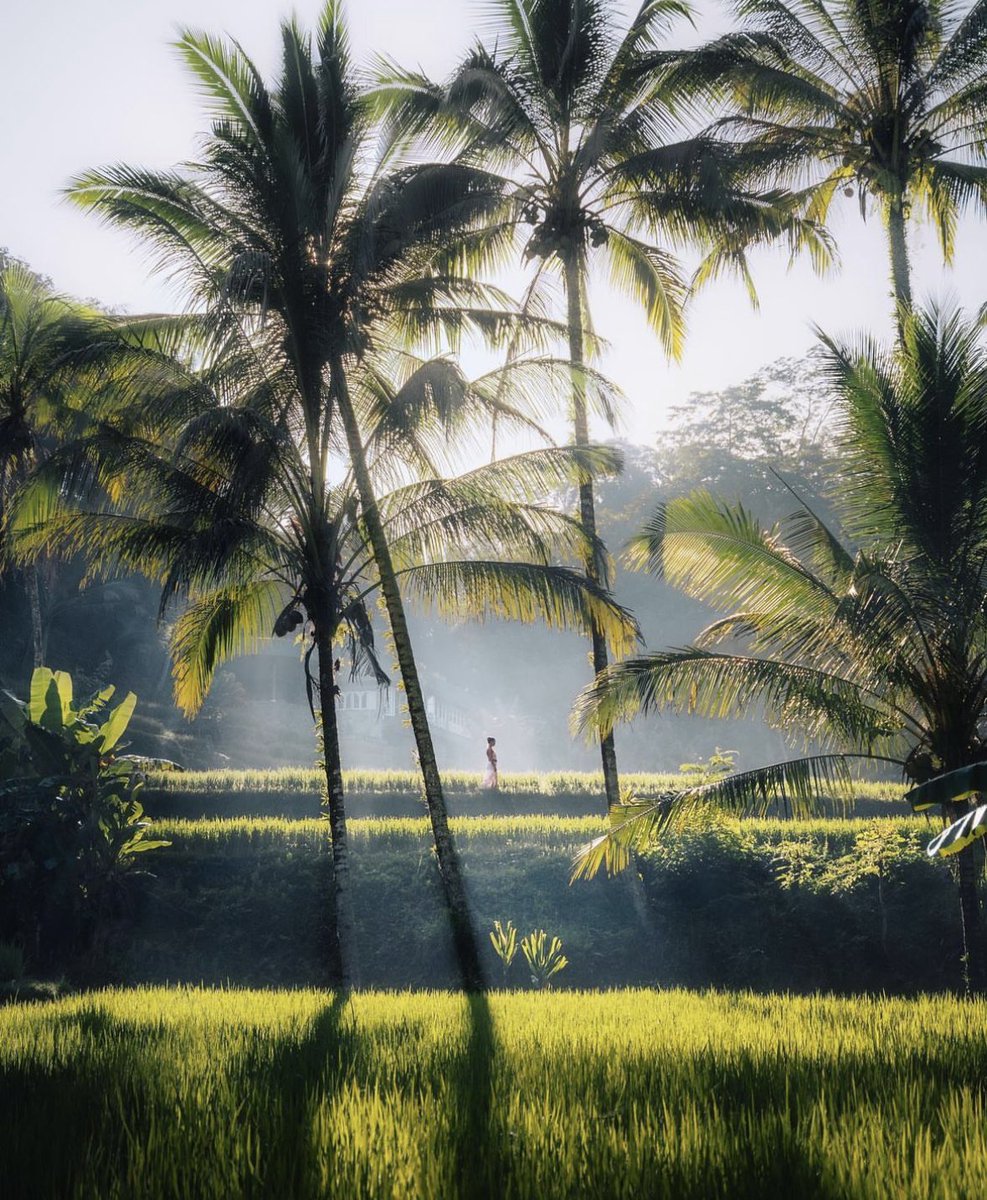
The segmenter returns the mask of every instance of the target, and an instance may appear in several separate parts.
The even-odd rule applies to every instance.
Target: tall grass
[[[174,773],[150,773],[147,787],[156,790],[196,794],[264,793],[321,794],[325,776],[317,769],[293,767],[267,770],[215,770]],[[508,795],[594,797],[604,795],[602,775],[590,772],[550,772],[546,773],[504,773],[499,776],[500,790]],[[350,794],[415,796],[421,791],[420,776],[413,771],[387,770],[352,770],[343,772],[345,788]],[[630,773],[621,775],[622,785],[642,796],[660,794],[682,788],[695,781],[692,777],[678,773]],[[856,794],[860,799],[900,801],[906,789],[901,785],[886,782],[860,781],[856,786]],[[450,795],[482,793],[480,772],[452,772],[443,773],[443,786]]]
[[[154,834],[179,843],[245,840],[256,844],[329,838],[326,820],[255,817],[235,817],[231,818],[161,819],[154,821]],[[526,843],[580,843],[605,832],[606,820],[602,817],[539,816],[484,816],[451,818],[450,827],[460,840],[522,840]],[[725,820],[714,825],[765,842],[798,838],[842,844],[860,834],[862,823],[846,817],[792,820],[772,818],[752,818],[741,821]],[[370,818],[347,822],[351,839],[371,841],[406,839],[417,841],[431,837],[428,818]],[[917,847],[939,828],[928,819],[900,816],[881,818],[878,827],[889,834],[900,833]]]
[[[0,1010],[0,1118],[4,1131],[4,1193],[12,1196],[129,1198],[312,1197],[509,1197],[515,1200],[596,1197],[696,1200],[797,1197],[801,1200],[960,1200],[987,1192],[987,1006],[941,997],[900,1000],[631,991],[596,994],[496,994],[487,1000],[440,993],[357,994],[347,1000],[317,992],[111,991],[52,1004]]]

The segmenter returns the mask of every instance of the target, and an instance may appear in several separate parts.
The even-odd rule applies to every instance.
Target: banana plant
[[[167,768],[175,765],[118,753],[136,704],[136,696],[129,692],[119,704],[107,709],[115,689],[110,685],[79,704],[74,700],[71,676],[42,666],[33,672],[28,699],[22,702],[6,692],[0,698],[0,891],[4,901],[3,934],[28,939],[42,956],[60,948],[78,952],[90,942],[99,925],[121,900],[123,879],[135,865],[139,855],[171,844],[154,836],[138,797],[147,767]]]
[[[489,934],[494,950],[502,964],[503,977],[505,984],[509,970],[516,956],[518,947],[517,936],[517,931],[512,921],[508,920],[505,927],[496,919],[493,930]]]

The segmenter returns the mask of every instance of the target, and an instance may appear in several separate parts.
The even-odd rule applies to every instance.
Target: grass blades
[[[314,768],[291,767],[266,770],[215,770],[149,774],[147,787],[156,791],[174,791],[186,794],[285,793],[320,794],[324,784],[324,773]],[[587,798],[604,795],[602,775],[590,772],[547,772],[543,773],[504,773],[499,776],[500,791],[508,795],[534,795]],[[420,776],[412,770],[352,770],[343,772],[345,790],[351,794],[380,795],[418,795],[421,790]],[[695,785],[696,777],[677,773],[622,773],[621,781],[624,786],[642,796],[659,794]],[[482,793],[482,773],[453,771],[443,773],[444,789],[451,795]],[[904,785],[885,782],[859,781],[855,792],[860,799],[896,801],[903,799]]]
[[[119,1198],[219,1197],[510,1197],[517,1200],[593,1197],[705,1200],[765,1197],[944,1200],[983,1195],[987,1186],[987,1006],[938,996],[904,1000],[643,991],[493,995],[487,1000],[444,993],[362,993],[345,1000],[321,992],[256,992],[159,989],[100,992],[46,1006],[13,1006],[0,1011],[0,1115],[5,1133],[4,1189],[13,1195]]]

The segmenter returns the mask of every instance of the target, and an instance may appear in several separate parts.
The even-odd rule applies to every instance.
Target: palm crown
[[[681,117],[688,101],[678,77],[666,69],[678,59],[663,47],[673,23],[691,12],[683,0],[645,0],[626,29],[619,30],[604,0],[490,0],[483,9],[494,47],[478,43],[445,85],[385,63],[376,95],[379,108],[387,113],[396,136],[425,135],[426,145],[445,144],[458,150],[458,160],[501,172],[513,208],[474,245],[481,255],[502,244],[517,229],[523,230],[524,257],[563,271],[574,265],[579,278],[580,325],[588,323],[584,271],[597,257],[617,287],[638,299],[667,351],[677,353],[681,346],[687,281],[675,255],[687,245],[703,249],[702,279],[732,265],[745,273],[744,249],[754,242],[787,235],[794,249],[807,244],[824,263],[829,250],[812,223],[798,220],[782,192],[758,193],[742,186],[736,146],[690,135]]]
[[[731,265],[746,274],[745,250],[752,242],[788,234],[794,250],[806,242],[824,260],[827,247],[809,222],[799,220],[783,194],[756,195],[739,185],[735,149],[725,143],[687,137],[677,115],[679,93],[666,85],[664,40],[672,22],[690,11],[680,0],[644,0],[627,29],[618,29],[604,0],[489,0],[483,12],[496,45],[477,44],[446,85],[385,65],[376,98],[398,140],[423,140],[426,149],[439,144],[461,164],[501,174],[505,203],[498,218],[463,242],[459,259],[476,268],[497,260],[522,230],[524,257],[537,263],[524,308],[538,299],[547,272],[561,274],[567,307],[573,441],[588,443],[587,403],[582,378],[590,320],[587,291],[589,268],[600,259],[616,286],[637,298],[668,353],[677,353],[682,343],[687,282],[673,252],[685,245],[702,246],[705,257],[697,275],[706,279]],[[611,734],[600,741],[608,805],[619,800],[616,756]],[[595,502],[591,480],[579,487],[579,515],[589,540],[596,537]],[[592,628],[594,671],[604,670],[609,659],[602,631]],[[586,562],[590,578],[606,581],[594,562]]]
[[[821,794],[849,791],[847,753],[889,759],[915,784],[983,759],[987,729],[987,607],[983,574],[987,551],[987,363],[979,329],[954,314],[932,311],[909,318],[901,352],[883,351],[868,341],[851,347],[826,342],[828,366],[842,409],[843,476],[832,498],[844,531],[838,537],[804,504],[783,524],[765,529],[750,512],[701,492],[665,504],[629,551],[633,562],[665,577],[689,594],[732,611],[706,628],[691,648],[637,657],[612,667],[582,694],[576,720],[599,726],[664,707],[724,718],[758,707],[780,727],[798,727],[827,752],[734,776],[684,795],[678,802],[631,805],[613,845],[598,844],[592,866],[701,804],[722,803],[740,813],[763,811],[778,803],[811,812]]]
[[[987,168],[982,164],[986,112],[987,5],[981,0],[965,11],[937,0],[739,0],[740,27],[685,59],[684,76],[726,97],[733,110],[717,127],[741,144],[758,177],[784,181],[803,189],[809,216],[823,222],[837,193],[857,193],[862,213],[873,200],[888,227],[895,302],[912,304],[905,222],[915,207],[932,218],[946,261],[952,258],[958,210],[987,199]]]

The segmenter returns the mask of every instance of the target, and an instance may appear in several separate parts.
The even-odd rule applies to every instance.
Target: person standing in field
[[[498,790],[498,782],[497,757],[495,748],[496,740],[494,737],[488,737],[487,742],[486,755],[488,763],[488,767],[482,783],[482,787],[487,790]]]

